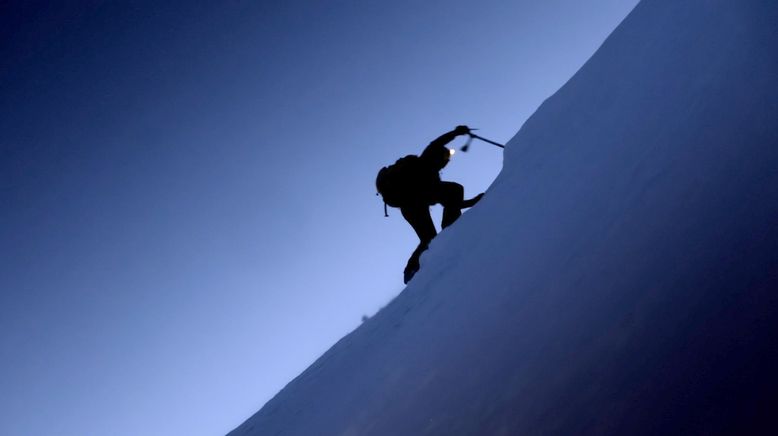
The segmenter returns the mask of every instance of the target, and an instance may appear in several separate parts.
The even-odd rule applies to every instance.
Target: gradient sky
[[[453,1],[403,1],[121,2],[20,2],[0,7],[0,435],[221,435],[241,423],[334,343],[402,291],[402,268],[418,240],[396,209],[386,218],[373,184],[377,170],[405,154],[418,153],[431,140],[460,123],[481,128],[482,135],[505,143],[529,115],[580,67],[638,0],[555,0]],[[502,167],[501,151],[495,147],[475,142],[468,154],[458,153],[441,176],[464,183],[468,197],[486,189]]]

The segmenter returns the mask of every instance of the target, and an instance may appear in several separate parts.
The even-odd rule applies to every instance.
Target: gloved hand
[[[456,133],[458,135],[463,135],[468,134],[470,133],[470,129],[468,126],[464,125],[459,125],[454,129],[454,133]]]

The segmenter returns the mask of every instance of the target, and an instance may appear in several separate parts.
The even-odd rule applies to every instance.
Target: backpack
[[[376,187],[377,191],[382,197],[385,204],[394,207],[400,207],[409,200],[413,196],[416,183],[419,176],[419,172],[420,158],[415,155],[408,155],[399,159],[392,165],[383,167],[378,173],[376,180]]]

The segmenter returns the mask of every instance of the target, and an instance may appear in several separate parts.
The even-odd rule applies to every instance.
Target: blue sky
[[[505,143],[539,104],[561,86],[585,61],[635,4],[635,0],[468,1],[424,2],[178,2],[89,2],[46,5],[28,2],[4,6],[0,18],[0,408],[0,433],[7,435],[205,435],[225,433],[247,418],[332,344],[402,291],[402,267],[418,241],[397,210],[386,219],[373,184],[376,170],[403,155],[420,152],[429,141],[460,123],[480,128],[483,135]],[[441,176],[464,184],[468,197],[485,190],[501,169],[501,150],[478,142],[465,154],[459,152]]]

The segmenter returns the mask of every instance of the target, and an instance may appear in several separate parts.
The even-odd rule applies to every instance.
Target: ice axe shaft
[[[472,139],[478,139],[482,141],[486,142],[501,148],[505,148],[505,146],[496,142],[490,140],[474,134],[473,135],[472,131],[467,134],[469,135],[468,139],[466,143],[461,149],[463,152],[467,152],[471,143]]]
[[[474,134],[473,133],[469,133],[470,137],[483,141],[501,148],[505,148],[505,146],[496,142],[493,141]]]

